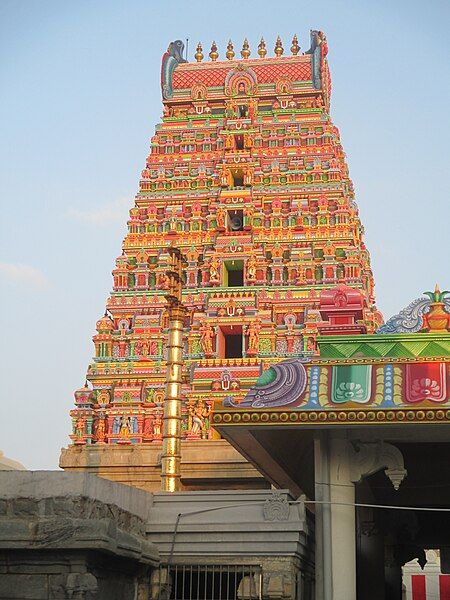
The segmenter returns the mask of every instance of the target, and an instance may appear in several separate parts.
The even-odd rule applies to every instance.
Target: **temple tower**
[[[166,308],[168,247],[180,248],[186,260],[183,303],[186,308],[182,428],[183,444],[182,483],[187,490],[198,487],[255,486],[266,484],[250,466],[210,428],[215,401],[239,403],[265,368],[283,359],[315,355],[317,333],[333,332],[342,325],[352,332],[373,332],[382,320],[374,305],[372,272],[339,134],[330,117],[330,76],[327,61],[327,42],[323,32],[312,31],[310,49],[302,54],[295,35],[288,52],[278,37],[271,57],[262,39],[254,58],[247,41],[236,52],[230,40],[223,58],[214,42],[206,62],[201,44],[197,46],[194,63],[185,61],[182,41],[172,42],[162,59],[161,77],[163,116],[155,131],[128,224],[128,233],[113,271],[114,287],[94,337],[95,357],[88,369],[86,386],[76,392],[71,446],[63,452],[60,465],[67,469],[89,469],[103,476],[150,489],[159,487],[168,317]],[[331,306],[319,304],[325,290],[338,287],[353,290],[349,297],[355,298],[357,319],[340,324]]]

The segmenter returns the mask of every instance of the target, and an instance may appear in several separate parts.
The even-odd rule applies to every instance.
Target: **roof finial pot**
[[[202,44],[199,42],[197,46],[195,55],[194,55],[197,62],[201,62],[203,60],[204,56],[202,50]]]
[[[232,43],[231,39],[230,39],[227,46],[226,57],[228,60],[232,60],[233,59],[235,55],[233,43]]]
[[[214,62],[216,61],[219,55],[217,50],[217,46],[215,42],[214,40],[211,46],[211,50],[209,54],[210,59]]]
[[[292,44],[290,49],[293,56],[297,56],[299,52],[300,48],[298,41],[297,35],[294,35],[292,40]]]
[[[424,326],[422,330],[431,333],[443,333],[450,332],[450,314],[446,309],[445,300],[446,296],[450,295],[450,291],[445,291],[441,292],[439,286],[436,284],[434,292],[424,292],[431,300],[429,312],[424,315]]]
[[[263,58],[265,57],[267,53],[266,44],[263,37],[261,40],[258,46],[258,53],[261,58]]]
[[[248,38],[245,38],[241,52],[241,56],[245,59],[248,59],[251,53],[250,52],[249,47],[249,43],[247,39]]]
[[[283,48],[280,36],[278,36],[276,41],[274,51],[276,56],[279,57],[284,53],[284,48]]]

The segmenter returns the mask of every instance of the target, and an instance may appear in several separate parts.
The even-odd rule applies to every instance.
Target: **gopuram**
[[[162,59],[161,77],[163,116],[155,131],[128,223],[128,233],[113,272],[114,287],[94,337],[95,357],[88,369],[86,386],[74,392],[76,408],[72,411],[72,446],[62,454],[61,465],[66,469],[86,468],[105,477],[151,489],[159,489],[159,460],[162,432],[167,328],[166,291],[167,246],[179,247],[186,259],[183,300],[186,308],[183,395],[184,487],[265,486],[264,480],[211,429],[211,414],[216,403],[227,399],[238,405],[264,369],[286,358],[315,355],[321,322],[319,294],[337,286],[351,286],[360,305],[357,321],[345,328],[346,333],[373,333],[382,320],[374,304],[373,278],[339,132],[330,117],[331,80],[328,67],[326,37],[320,32],[312,32],[310,50],[301,52],[296,35],[287,51],[278,37],[271,56],[262,39],[253,59],[247,40],[238,52],[230,41],[222,58],[213,42],[207,61],[199,43],[193,64],[184,60],[180,40],[171,44]]]
[[[295,36],[287,53],[278,37],[271,57],[262,39],[254,59],[245,40],[238,58],[230,41],[222,58],[214,42],[207,61],[199,43],[193,64],[185,60],[183,42],[172,42],[162,59],[163,118],[153,137],[121,254],[113,271],[114,287],[94,337],[95,357],[88,369],[86,385],[75,392],[71,445],[61,453],[61,466],[67,470],[87,470],[104,477],[153,491],[160,487],[164,410],[169,316],[166,297],[170,296],[170,256],[184,256],[182,303],[185,313],[183,334],[181,492],[154,492],[147,532],[160,546],[163,567],[155,580],[160,588],[182,579],[196,560],[206,598],[229,598],[214,591],[214,565],[246,564],[235,584],[236,597],[306,600],[402,600],[402,566],[414,559],[425,566],[428,550],[438,550],[443,573],[441,597],[448,593],[450,564],[450,440],[450,294],[436,286],[385,323],[374,305],[373,276],[338,130],[330,120],[330,81],[325,34],[312,30],[310,48],[302,54]]]

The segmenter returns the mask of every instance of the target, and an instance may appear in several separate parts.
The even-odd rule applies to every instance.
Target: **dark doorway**
[[[244,284],[244,265],[242,260],[230,261],[225,261],[224,265],[225,267],[225,275],[224,282],[225,286],[230,287],[242,287]]]
[[[228,274],[228,286],[231,287],[242,287],[244,284],[244,278],[243,269],[238,270],[229,271]]]
[[[235,142],[235,147],[237,150],[241,150],[244,149],[244,139],[242,134],[240,135],[236,135],[234,136]]]
[[[244,184],[242,175],[233,175],[233,187],[243,187]]]
[[[242,334],[237,335],[227,334],[224,335],[225,345],[225,358],[242,358]]]

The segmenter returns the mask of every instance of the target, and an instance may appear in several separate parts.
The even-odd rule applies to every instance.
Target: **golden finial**
[[[195,55],[194,55],[197,62],[201,62],[203,60],[204,56],[202,50],[202,44],[199,42],[197,46]]]
[[[228,43],[227,48],[226,56],[228,60],[232,60],[234,58],[235,54],[233,44],[231,40],[231,38]]]
[[[261,58],[263,58],[265,57],[267,53],[266,44],[263,38],[261,38],[261,40],[258,46],[258,53]]]
[[[217,46],[214,40],[211,46],[211,50],[209,54],[209,58],[210,57],[212,61],[216,61],[219,55],[217,51]]]
[[[281,36],[278,36],[276,42],[274,50],[277,57],[280,57],[284,52],[284,51],[280,37]]]
[[[251,53],[250,52],[249,47],[249,43],[247,39],[248,38],[245,38],[241,52],[241,56],[245,59],[248,59]]]
[[[291,50],[290,48],[292,55],[296,56],[297,55],[298,55],[300,48],[298,41],[297,35],[294,35],[292,41]]]

